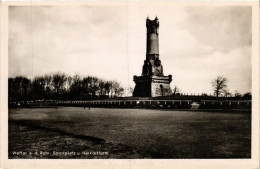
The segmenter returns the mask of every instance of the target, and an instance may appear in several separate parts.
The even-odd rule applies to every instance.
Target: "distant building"
[[[136,84],[133,94],[134,97],[150,97],[165,96],[172,95],[172,90],[171,92],[170,84],[172,80],[172,75],[164,76],[163,71],[163,67],[159,58],[159,21],[157,17],[153,20],[150,20],[148,17],[146,20],[147,33],[146,54],[146,60],[144,60],[144,63],[141,76],[134,76],[134,81]]]

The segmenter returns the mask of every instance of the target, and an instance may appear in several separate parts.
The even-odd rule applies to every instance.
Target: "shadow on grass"
[[[11,159],[70,159],[128,159],[128,158],[132,159],[151,158],[149,155],[143,154],[133,147],[125,144],[109,142],[103,139],[95,137],[74,134],[64,131],[57,129],[49,128],[44,125],[42,121],[26,120],[9,120],[9,153],[8,158]],[[28,152],[34,152],[45,151],[50,152],[54,151],[58,152],[71,151],[80,152],[80,154],[72,155],[71,156],[47,154],[44,155],[36,154],[17,155],[12,152],[21,152],[19,151]],[[81,154],[85,151],[94,152],[99,151],[104,152],[108,152],[108,155],[91,155]],[[54,122],[61,123],[59,120]],[[68,121],[63,123],[68,124]],[[43,131],[44,135],[41,134]]]
[[[25,126],[29,127],[33,129],[42,130],[46,131],[55,132],[64,136],[67,136],[79,139],[81,139],[89,141],[96,143],[102,143],[106,141],[104,139],[90,136],[80,135],[75,134],[60,130],[46,127],[47,126],[40,126],[36,121],[26,120],[18,120],[20,121],[13,120],[9,120],[10,125],[11,124],[15,124],[23,126]]]

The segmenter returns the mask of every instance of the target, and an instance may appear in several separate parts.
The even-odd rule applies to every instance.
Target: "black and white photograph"
[[[198,160],[251,160],[259,157],[259,153],[254,151],[259,149],[259,132],[259,108],[259,75],[259,62],[259,56],[254,48],[258,45],[254,38],[254,20],[257,3],[244,3],[234,2],[230,4],[209,2],[205,3],[187,3],[160,1],[116,1],[79,3],[66,4],[61,2],[55,4],[28,3],[22,4],[16,3],[7,5],[6,10],[7,21],[6,40],[6,85],[5,109],[1,109],[1,115],[6,114],[6,160],[39,159],[79,159],[84,160],[97,159]]]

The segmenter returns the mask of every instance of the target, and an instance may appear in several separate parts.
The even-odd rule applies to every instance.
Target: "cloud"
[[[132,79],[133,75],[141,75],[146,48],[146,33],[145,20],[148,14],[152,18],[158,15],[160,23],[159,33],[160,53],[165,75],[172,74],[173,78],[172,86],[177,85],[184,92],[194,93],[212,92],[210,83],[216,76],[223,75],[227,77],[230,89],[244,92],[251,91],[251,7],[226,6],[222,7],[191,7],[175,6],[152,3],[136,3],[132,2],[127,7],[117,6],[70,6],[10,7],[9,12],[9,76],[22,75],[32,77],[37,75],[59,71],[72,75],[77,72],[83,75],[92,75],[107,79],[116,79],[126,86],[134,86]]]
[[[207,7],[190,7],[186,10],[188,15],[187,19],[185,23],[185,28],[189,30],[197,39],[199,41],[204,44],[212,46],[216,50],[222,52],[229,52],[234,49],[246,46],[251,45],[251,26],[252,21],[251,19],[252,11],[251,7],[243,7],[235,6],[237,7],[224,6],[214,7],[211,6]]]

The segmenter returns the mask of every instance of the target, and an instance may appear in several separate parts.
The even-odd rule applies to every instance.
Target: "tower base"
[[[136,84],[133,94],[133,97],[150,97],[167,96],[172,95],[172,91],[170,85],[171,80],[172,82],[172,77],[171,75],[167,76],[157,76],[151,75],[153,76],[134,76],[134,81]]]

